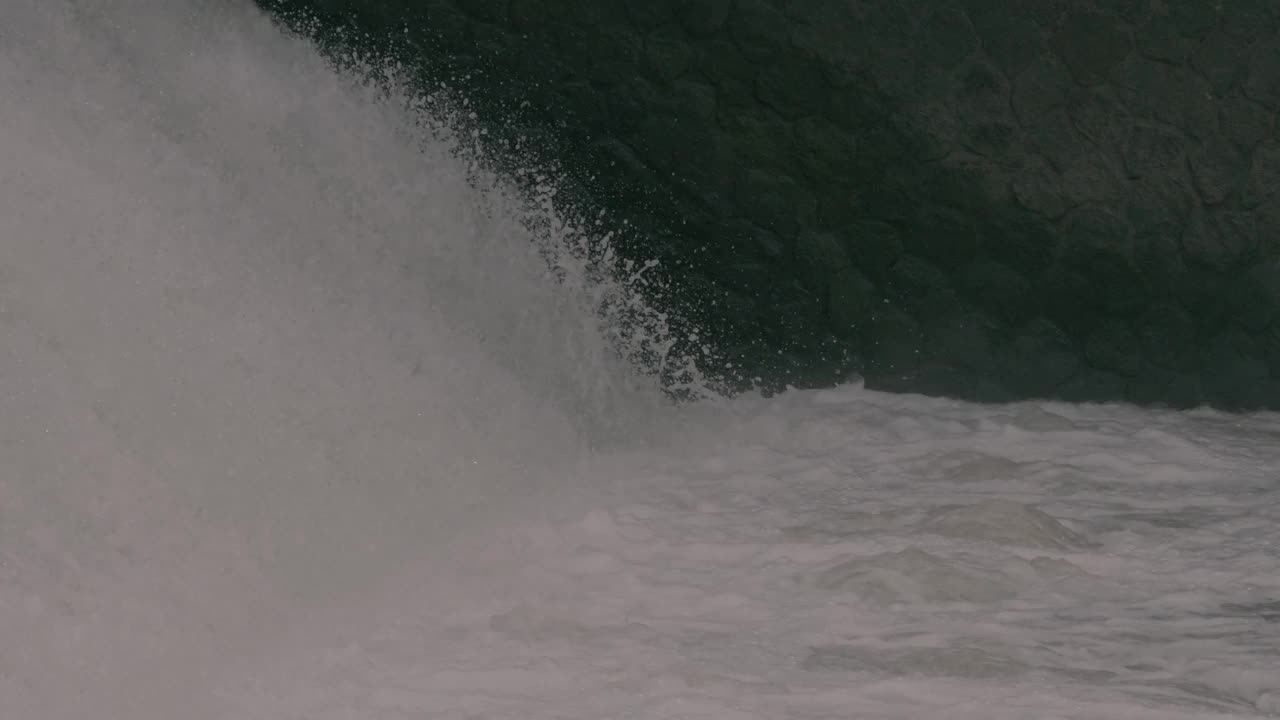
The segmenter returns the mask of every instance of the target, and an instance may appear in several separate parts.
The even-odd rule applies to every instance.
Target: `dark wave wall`
[[[683,309],[708,327],[744,383],[822,385],[859,372],[872,387],[990,400],[1034,397],[1247,408],[1280,408],[1280,9],[1273,0],[1005,0],[260,0],[283,17],[304,10],[320,20],[320,36],[393,49],[429,81],[445,80],[469,94],[479,114],[561,160],[577,198],[604,207],[634,230],[630,254],[661,258]]]

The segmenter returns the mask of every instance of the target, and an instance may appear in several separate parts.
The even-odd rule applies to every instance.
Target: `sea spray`
[[[320,21],[314,13],[277,8],[281,3],[265,2],[283,31],[309,40],[340,75],[356,78],[379,94],[381,101],[402,108],[421,144],[446,145],[467,170],[468,181],[484,199],[499,199],[500,211],[515,214],[546,267],[548,278],[560,285],[565,317],[580,318],[584,324],[578,331],[605,344],[591,350],[592,359],[579,356],[583,348],[565,348],[576,356],[570,360],[611,367],[610,371],[580,376],[561,390],[580,409],[593,408],[589,424],[595,436],[615,431],[613,411],[655,388],[670,401],[719,400],[728,395],[733,384],[733,372],[707,338],[711,334],[678,305],[670,276],[657,260],[632,250],[645,244],[639,229],[571,189],[583,179],[512,119],[522,104],[507,109],[506,117],[481,117],[470,98],[460,90],[472,80],[471,76],[415,67],[428,54],[412,44],[408,31],[381,37]],[[446,68],[450,59],[440,57],[439,65]],[[444,80],[425,79],[444,75]]]

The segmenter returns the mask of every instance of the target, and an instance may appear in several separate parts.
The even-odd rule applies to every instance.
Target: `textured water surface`
[[[1125,408],[1034,404],[988,407],[878,394],[851,387],[738,404],[735,415],[704,418],[690,445],[598,459],[595,478],[615,489],[610,500],[570,522],[521,530],[490,581],[462,607],[436,613],[403,589],[382,599],[355,634],[292,656],[279,672],[236,688],[238,711],[250,717],[331,718],[1118,718],[1250,717],[1280,712],[1280,573],[1280,450],[1273,441],[1280,418],[1142,412]],[[419,582],[438,581],[426,567]]]

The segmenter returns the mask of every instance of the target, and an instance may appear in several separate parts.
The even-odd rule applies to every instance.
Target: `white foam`
[[[311,674],[286,687],[274,675],[257,688],[231,684],[242,705],[267,717],[345,717],[336,709],[352,702],[362,717],[402,717],[359,701],[360,694],[408,674],[420,700],[409,713],[467,713],[486,718],[708,717],[1225,718],[1272,712],[1280,640],[1274,631],[1275,579],[1280,452],[1272,443],[1241,444],[1236,431],[1261,432],[1278,421],[1273,414],[1238,419],[1239,429],[1213,413],[1154,412],[1122,407],[1031,404],[1002,408],[846,389],[819,393],[793,393],[765,402],[744,397],[728,411],[683,410],[698,420],[690,444],[596,458],[591,469],[615,497],[557,527],[558,541],[517,560],[499,591],[488,592],[491,612],[423,614],[402,600],[428,591],[423,576],[372,606],[423,633],[450,631],[449,641],[409,651],[376,622],[353,623],[397,650],[370,650],[338,671],[360,690],[330,692]],[[957,440],[999,474],[956,482],[933,459],[956,456]],[[534,667],[556,672],[502,685],[502,672]],[[296,650],[271,667],[310,667]],[[1132,458],[1167,458],[1180,472],[1170,481],[1162,465]],[[1040,422],[1047,413],[1070,417],[1075,429]],[[861,439],[838,447],[825,443],[836,436]]]

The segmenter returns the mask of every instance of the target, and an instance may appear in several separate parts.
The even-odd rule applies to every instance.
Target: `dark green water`
[[[335,54],[355,50],[400,61],[428,91],[445,85],[467,99],[495,162],[554,169],[564,205],[589,218],[601,209],[627,257],[662,261],[651,293],[716,348],[708,369],[737,387],[823,386],[859,373],[871,387],[994,401],[1032,397],[1239,409],[1280,408],[1280,8],[1264,0],[1224,3],[1099,0],[1096,4],[909,0],[393,0],[259,0],[270,11],[303,27]]]

